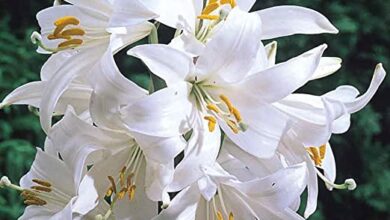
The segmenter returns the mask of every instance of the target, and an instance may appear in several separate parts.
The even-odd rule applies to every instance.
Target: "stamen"
[[[224,95],[221,95],[219,96],[221,100],[225,103],[229,110],[229,112],[231,112],[232,114],[234,107],[232,103],[228,97]]]
[[[47,37],[49,40],[62,39],[70,40],[71,38],[70,36],[66,36],[59,34],[55,35],[53,34],[49,34]]]
[[[117,193],[115,181],[113,177],[112,176],[108,176],[108,178],[111,184],[111,187],[112,189],[115,194]]]
[[[319,149],[319,152],[321,160],[323,160],[325,158],[326,148],[326,144],[322,145],[321,145]]]
[[[46,201],[35,197],[36,198],[29,199],[24,201],[24,204],[27,205],[32,205],[43,206],[47,204],[47,202]]]
[[[310,147],[306,150],[308,151],[311,158],[315,164],[317,166],[321,166],[322,162],[322,160],[320,156],[320,152],[319,152],[318,148],[314,147]]]
[[[213,132],[215,130],[216,122],[216,118],[212,116],[205,116],[204,119],[208,121],[208,126],[209,132]]]
[[[132,201],[134,199],[136,190],[136,185],[132,185],[128,190],[128,192],[129,200]]]
[[[105,196],[107,197],[111,197],[112,193],[113,195],[113,189],[111,185],[106,192]]]
[[[227,124],[229,127],[233,132],[233,133],[237,134],[239,131],[239,130],[236,123],[234,121],[230,120],[229,121],[228,119]]]
[[[32,182],[36,183],[42,186],[49,187],[53,186],[51,184],[51,183],[48,182],[43,180],[37,179],[32,179]]]
[[[234,216],[232,212],[230,212],[229,216],[229,220],[234,220]]]
[[[197,17],[197,18],[207,20],[218,20],[219,18],[219,16],[217,15],[207,15],[203,14],[198,16]]]
[[[124,188],[122,188],[120,192],[118,194],[118,199],[123,199],[126,194],[128,190],[126,187]]]
[[[72,16],[65,16],[63,17],[62,17],[56,20],[54,23],[55,26],[59,26],[66,25],[64,26],[71,25],[78,25],[80,22],[76,17]]]
[[[221,212],[219,211],[217,211],[217,219],[219,220],[223,220],[223,216]]]
[[[233,107],[232,110],[232,112],[231,112],[234,116],[236,120],[238,123],[242,121],[242,118],[240,113],[237,108]]]
[[[52,190],[52,189],[47,187],[41,186],[33,186],[29,188],[31,188],[31,189],[43,192],[51,192]]]
[[[120,186],[123,187],[125,186],[125,178],[126,166],[124,166],[120,172]]]
[[[203,15],[208,15],[214,11],[220,6],[219,3],[215,2],[211,3],[210,3],[203,9],[202,14]]]
[[[207,107],[209,110],[213,111],[218,114],[219,112],[220,114],[220,109],[214,104],[208,104]]]
[[[68,29],[63,31],[61,34],[63,36],[82,36],[86,34],[84,30],[79,28],[71,28],[73,29]]]
[[[62,49],[60,48],[65,48],[71,46],[77,46],[82,44],[83,42],[83,40],[79,39],[72,39],[68,40],[59,44],[58,47],[58,48]]]

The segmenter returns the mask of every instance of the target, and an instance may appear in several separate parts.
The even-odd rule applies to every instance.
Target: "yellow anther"
[[[52,190],[53,189],[43,186],[33,186],[30,188],[37,191],[46,192],[51,192]]]
[[[320,166],[322,161],[321,162],[320,154],[318,148],[314,147],[309,147],[308,150],[309,154],[311,158],[315,164],[316,166]]]
[[[220,0],[221,4],[230,4],[231,8],[233,8],[237,5],[235,0],[221,0],[221,2]]]
[[[131,174],[127,176],[127,187],[129,188],[132,184],[132,178],[134,175],[132,172]]]
[[[216,3],[220,0],[211,0],[207,3],[209,4]]]
[[[234,116],[237,122],[239,123],[243,120],[242,119],[241,115],[237,108],[233,107],[232,108],[232,112],[231,112]]]
[[[70,40],[71,38],[71,36],[66,36],[59,34],[55,35],[53,34],[49,34],[47,37],[49,40],[62,39]]]
[[[213,116],[205,116],[204,119],[208,121],[216,123],[216,118]]]
[[[234,216],[232,212],[230,212],[229,216],[229,220],[234,220]]]
[[[322,144],[319,148],[319,151],[321,160],[323,160],[325,158],[326,150],[326,144],[325,144],[323,146]]]
[[[208,15],[214,11],[220,6],[219,3],[215,2],[211,3],[210,3],[203,9],[202,14],[203,15]]]
[[[232,114],[234,106],[233,105],[229,98],[228,97],[224,95],[221,95],[219,96],[221,100],[225,103],[229,110],[229,112],[231,112]]]
[[[217,15],[209,15],[204,14],[197,16],[197,18],[207,20],[218,20],[220,17]]]
[[[215,117],[211,116],[205,116],[204,119],[208,121],[208,126],[209,132],[213,132],[215,129],[216,123],[217,121]]]
[[[220,113],[220,109],[214,104],[208,104],[207,107],[208,109],[215,112],[216,113]]]
[[[128,191],[129,199],[130,201],[134,199],[135,194],[136,190],[136,186],[134,185],[132,185],[129,189],[128,187]]]
[[[44,200],[37,198],[30,198],[32,199],[28,199],[24,201],[24,204],[27,205],[32,205],[43,206],[47,204],[48,203]]]
[[[83,29],[77,28],[72,28],[70,29],[65,30],[60,34],[63,36],[81,36],[85,35],[85,31]]]
[[[58,19],[54,22],[54,25],[58,27],[59,26],[61,26],[66,25],[64,26],[71,25],[78,25],[80,22],[76,17],[72,16],[65,16],[63,17],[62,17]]]
[[[79,39],[72,39],[68,40],[59,44],[58,47],[59,48],[64,48],[72,46],[77,46],[82,44],[83,42],[83,40]]]
[[[117,197],[118,195],[118,199],[123,199],[126,194],[128,189],[126,188],[122,188],[118,194]]]
[[[239,131],[239,129],[237,125],[234,121],[230,120],[229,121],[228,119],[227,124],[229,127],[233,132],[233,133],[237,134]]]
[[[111,188],[114,193],[117,193],[115,181],[113,177],[112,176],[108,176],[108,178],[111,184]]]
[[[217,214],[217,220],[223,220],[223,216],[221,212],[219,211],[218,210],[216,216]]]
[[[42,186],[49,187],[53,186],[51,184],[51,183],[48,182],[43,180],[37,179],[32,179],[32,182],[36,183]]]
[[[106,192],[105,196],[108,197],[110,197],[113,193],[113,189],[111,185]]]
[[[124,166],[120,172],[120,177],[119,175],[120,181],[120,186],[123,187],[125,186],[125,178],[126,166]]]

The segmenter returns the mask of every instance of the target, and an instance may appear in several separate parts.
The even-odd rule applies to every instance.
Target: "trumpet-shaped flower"
[[[177,37],[173,39],[170,45],[174,47],[196,55],[200,54],[203,48],[203,44],[212,38],[219,29],[232,9],[239,8],[244,11],[248,12],[252,7],[255,2],[254,0],[210,0],[206,1],[200,0],[176,0],[167,2],[158,0],[147,0],[143,2],[146,6],[159,15],[156,19],[162,23],[171,27],[177,29]],[[252,12],[260,16],[262,22],[260,24],[262,35],[258,38],[263,40],[292,35],[299,34],[338,33],[338,30],[330,23],[328,19],[321,14],[313,10],[307,8],[296,6],[278,6],[274,7]]]
[[[38,23],[41,27],[41,35],[35,32],[32,36],[33,42],[39,45],[38,52],[45,52],[54,53],[44,65],[41,72],[41,81],[30,83],[19,88],[13,92],[2,102],[2,106],[11,104],[16,101],[20,104],[32,105],[40,109],[40,118],[43,129],[46,133],[51,126],[51,117],[54,111],[60,108],[57,103],[61,101],[59,105],[74,104],[63,102],[69,93],[74,95],[72,85],[81,85],[90,89],[87,79],[92,77],[89,73],[92,68],[100,59],[107,50],[114,54],[124,47],[148,35],[154,26],[146,21],[157,16],[146,8],[138,1],[133,1],[131,5],[127,5],[122,1],[110,1],[100,0],[93,3],[87,0],[78,1],[68,0],[70,4],[58,5],[45,9],[37,14]]]
[[[316,69],[326,45],[318,47],[286,62],[265,70],[257,72],[251,70],[257,67],[257,52],[261,46],[258,40],[260,34],[259,19],[258,15],[245,13],[235,8],[230,14],[225,24],[214,38],[207,43],[203,54],[194,60],[191,56],[167,46],[161,45],[148,45],[135,47],[128,53],[139,58],[148,66],[153,73],[164,79],[168,87],[157,92],[123,109],[123,120],[129,130],[161,137],[184,133],[191,129],[198,137],[198,141],[189,142],[196,145],[195,150],[191,146],[187,152],[218,152],[218,142],[208,145],[208,140],[219,140],[219,126],[231,140],[248,152],[259,157],[272,157],[287,123],[287,118],[273,107],[272,103],[285,97],[308,81]],[[203,135],[208,130],[208,136]],[[212,154],[206,158],[212,159]]]
[[[203,177],[179,193],[172,201],[171,205],[160,213],[154,220],[160,220],[175,219],[179,220],[190,219],[224,219],[235,220],[258,219],[303,219],[299,215],[289,209],[289,207],[302,192],[305,187],[306,172],[303,164],[280,170],[263,178],[256,178],[243,182],[240,181],[217,164],[214,166],[200,167],[204,175]]]

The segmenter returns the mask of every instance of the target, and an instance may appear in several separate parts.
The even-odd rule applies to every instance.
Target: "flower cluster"
[[[41,80],[25,84],[11,92],[1,103],[1,107],[16,104],[28,105],[37,108],[42,128],[47,135],[43,149],[37,148],[36,157],[29,172],[15,185],[6,176],[1,179],[0,186],[20,191],[27,207],[20,219],[52,219],[211,220],[300,219],[308,218],[316,209],[319,180],[324,182],[328,189],[354,189],[357,185],[352,178],[341,184],[335,184],[336,170],[334,157],[329,141],[331,135],[346,132],[350,126],[350,115],[362,109],[372,98],[386,74],[381,64],[377,65],[370,85],[362,96],[354,86],[344,85],[320,96],[294,92],[308,82],[333,74],[341,67],[341,59],[334,57],[322,57],[327,45],[321,45],[284,62],[276,63],[277,41],[265,45],[261,41],[296,34],[338,33],[337,29],[321,14],[311,9],[295,6],[279,6],[257,11],[249,12],[255,0],[68,0],[54,2],[53,6],[38,12],[37,17],[41,30],[32,34],[32,42],[38,45],[38,52],[52,54],[41,69]],[[145,90],[121,74],[113,56],[124,48],[128,49],[127,54],[142,61],[151,72],[150,90]],[[175,35],[169,44],[158,44],[158,28],[160,24],[175,29]],[[308,197],[304,217],[297,214],[301,195],[306,188]],[[163,81],[166,87],[156,90],[154,85],[158,80]],[[148,36],[149,44],[132,44]],[[62,116],[54,124],[53,116]]]

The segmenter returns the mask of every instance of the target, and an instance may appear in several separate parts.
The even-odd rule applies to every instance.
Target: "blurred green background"
[[[317,211],[309,220],[329,219],[333,220],[390,219],[390,156],[389,152],[390,110],[389,100],[384,91],[389,91],[390,81],[388,76],[372,101],[365,109],[352,116],[352,127],[346,134],[333,136],[331,142],[336,157],[338,182],[342,182],[347,178],[354,177],[359,187],[353,192],[343,191],[327,191],[320,181],[319,207]],[[296,36],[279,39],[278,61],[282,61],[299,54],[313,47],[325,42],[329,45],[326,55],[342,57],[344,66],[338,73],[326,78],[310,83],[301,90],[319,95],[344,84],[350,84],[356,87],[363,93],[368,87],[375,65],[380,62],[390,70],[390,1],[378,0],[289,0],[279,1],[259,0],[254,9],[266,8],[274,5],[291,4],[306,6],[325,14],[340,31],[339,35]],[[29,37],[32,31],[38,29],[34,15],[40,10],[50,5],[53,1],[0,0],[0,100],[16,87],[33,80],[38,80],[40,68],[48,56],[35,54],[35,46],[30,43]],[[14,182],[18,182],[21,176],[28,171],[35,154],[35,147],[43,145],[44,135],[40,127],[38,118],[24,106],[12,106],[0,111],[0,176],[7,175]],[[24,206],[17,192],[1,189],[0,194],[0,220],[16,219],[23,212]],[[131,79],[142,85],[146,85],[147,75],[145,67],[140,62],[121,55],[118,64],[123,72]],[[161,40],[167,43],[172,35],[172,31],[162,27]]]

